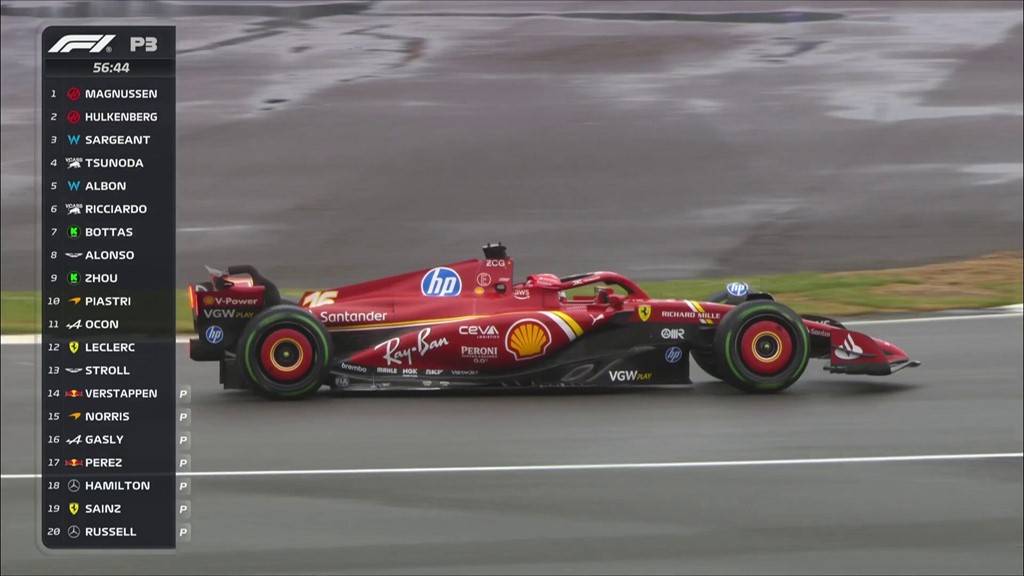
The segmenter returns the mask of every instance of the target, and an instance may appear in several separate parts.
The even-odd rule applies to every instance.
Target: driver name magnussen
[[[386,321],[388,313],[377,312],[373,311],[369,312],[350,312],[346,311],[338,312],[333,312],[321,311],[319,314],[321,321],[329,325],[345,323],[376,323]]]

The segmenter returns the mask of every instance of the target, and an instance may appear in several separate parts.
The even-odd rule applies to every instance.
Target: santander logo
[[[848,334],[842,345],[836,348],[835,351],[836,357],[843,360],[853,360],[859,358],[863,353],[863,349],[856,344],[853,339],[852,334]]]

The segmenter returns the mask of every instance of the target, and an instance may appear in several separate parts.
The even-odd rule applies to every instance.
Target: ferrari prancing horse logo
[[[70,341],[69,344],[69,348],[72,354],[76,354],[78,351],[79,347],[79,343],[76,341]]]
[[[647,322],[651,316],[651,306],[647,305],[639,305],[637,309],[638,315],[642,322]]]
[[[68,508],[69,508],[69,512],[73,515],[77,515],[77,514],[79,510],[79,504],[76,502],[70,502]]]

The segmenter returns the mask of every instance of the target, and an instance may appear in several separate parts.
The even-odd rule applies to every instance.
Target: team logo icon
[[[651,316],[652,310],[650,305],[639,305],[637,309],[638,315],[642,322],[647,322]]]

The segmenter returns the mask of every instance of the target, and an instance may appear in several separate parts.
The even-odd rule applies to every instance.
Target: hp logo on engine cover
[[[425,274],[421,282],[421,291],[424,296],[437,297],[446,297],[457,296],[461,293],[462,283],[461,279],[455,271],[446,267],[439,267],[432,269]]]
[[[731,295],[737,297],[741,297],[745,296],[748,292],[749,288],[747,284],[743,282],[733,282],[727,285],[727,292]]]

